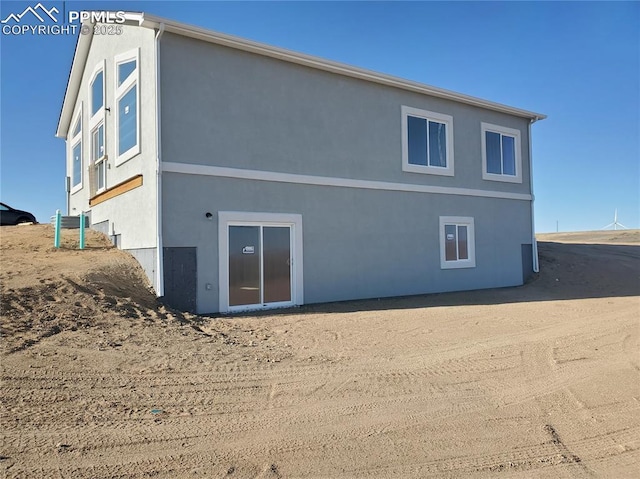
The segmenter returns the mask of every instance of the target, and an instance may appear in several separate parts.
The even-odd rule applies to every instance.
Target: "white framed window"
[[[94,171],[95,192],[100,192],[106,188],[106,163],[107,165],[105,150],[105,133],[104,122],[102,122],[92,131],[91,138],[91,142],[92,146],[91,151],[91,158]]]
[[[101,61],[95,68],[92,74],[89,89],[89,93],[91,109],[89,124],[91,133],[91,168],[93,168],[93,175],[90,174],[93,192],[100,192],[106,188],[106,167],[107,161],[105,135],[105,61]]]
[[[440,219],[440,247],[441,269],[466,268],[471,268],[476,266],[475,253],[475,242],[474,217],[441,216]]]
[[[517,183],[522,183],[522,167],[520,137],[520,130],[509,128],[482,122],[481,125],[482,149],[483,179],[487,180]]]
[[[71,193],[74,193],[83,188],[83,165],[82,142],[82,102],[80,104],[77,111],[73,118],[72,125],[71,134],[68,140],[70,163]]]
[[[140,152],[140,128],[139,61],[139,49],[135,49],[115,57],[115,117],[116,127],[115,131],[116,165],[119,165],[132,158]]]
[[[453,127],[453,116],[405,106],[402,106],[401,110],[402,118],[402,169],[407,172],[450,176],[454,176]]]

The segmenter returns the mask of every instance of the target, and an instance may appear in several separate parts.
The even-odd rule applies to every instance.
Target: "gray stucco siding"
[[[161,59],[163,158],[168,161],[300,174],[486,190],[529,194],[528,120],[497,112],[327,72],[172,34],[164,34],[161,43]],[[402,172],[401,105],[428,110],[453,116],[455,176],[451,177]],[[520,130],[521,134],[522,184],[517,184],[482,180],[481,125],[482,121]]]
[[[198,313],[215,312],[218,308],[218,211],[237,211],[302,214],[303,227],[305,304],[341,300],[395,296],[520,285],[522,281],[522,259],[521,244],[531,242],[530,202],[524,201],[447,195],[289,184],[170,173],[163,175],[163,235],[165,247],[196,247],[198,260]],[[440,265],[440,216],[471,216],[475,222],[476,268],[443,270]],[[205,217],[206,211],[213,214],[212,220]],[[204,287],[207,283],[214,285],[210,291]]]

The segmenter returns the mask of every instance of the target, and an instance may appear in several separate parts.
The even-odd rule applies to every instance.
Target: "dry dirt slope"
[[[639,310],[640,232],[590,234],[572,245],[555,236],[540,244],[542,274],[522,288],[312,306],[297,311],[229,319],[204,318],[180,314],[157,303],[135,261],[92,233],[87,251],[74,251],[74,236],[67,231],[63,250],[52,249],[53,233],[48,225],[0,228],[0,264],[2,355],[0,470],[9,478],[216,477],[545,477],[637,477],[640,470]]]

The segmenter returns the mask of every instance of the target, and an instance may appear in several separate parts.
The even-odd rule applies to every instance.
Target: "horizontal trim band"
[[[261,181],[311,185],[392,191],[456,195],[531,201],[533,196],[527,194],[523,194],[462,188],[409,184],[378,181],[306,175],[264,171],[204,165],[169,162],[162,162],[162,172],[221,177]]]

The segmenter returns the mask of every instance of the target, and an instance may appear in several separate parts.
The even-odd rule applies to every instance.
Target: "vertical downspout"
[[[535,233],[534,203],[535,198],[533,184],[533,170],[532,147],[532,138],[531,134],[532,130],[531,126],[539,119],[537,117],[530,120],[528,128],[528,140],[529,158],[530,184],[531,206],[532,249],[532,264],[533,272],[538,273],[539,271],[539,263],[537,243]]]
[[[160,83],[160,40],[164,31],[165,27],[164,23],[160,23],[155,39],[156,81],[155,89],[156,111],[156,123],[155,127],[156,139],[156,207],[157,247],[156,282],[157,286],[156,293],[158,297],[164,296],[163,250],[162,233],[162,184],[161,131],[161,106]]]

